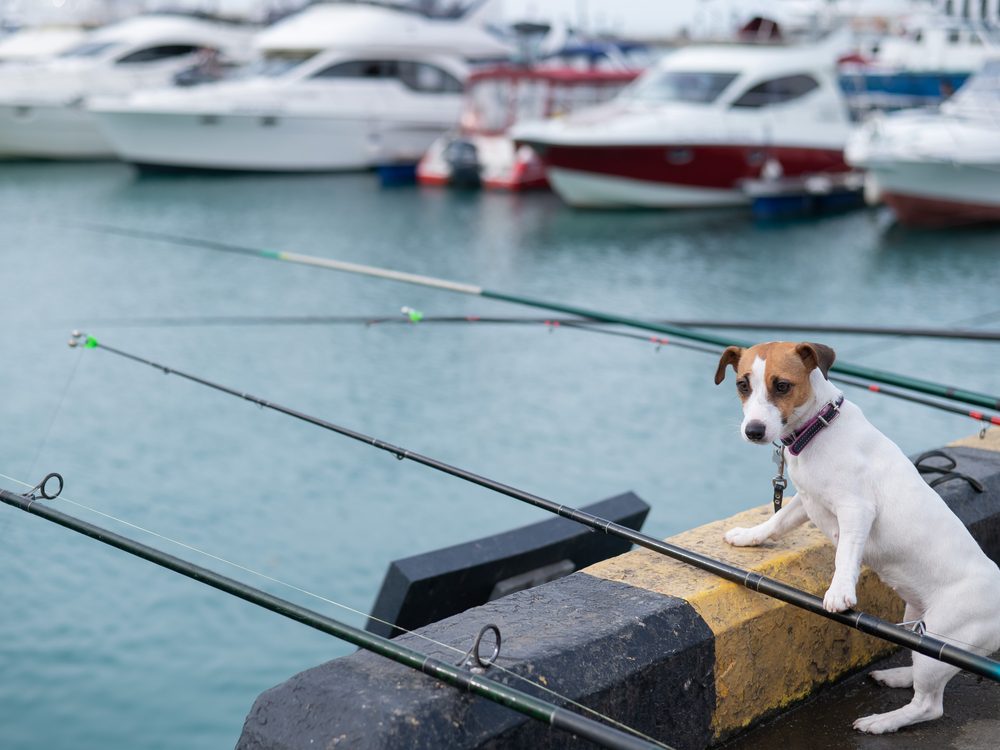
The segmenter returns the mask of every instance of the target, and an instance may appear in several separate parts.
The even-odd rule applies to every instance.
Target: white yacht
[[[580,110],[566,117],[517,125],[511,133],[516,143],[529,145],[542,160],[551,186],[570,205],[585,207],[685,207],[742,205],[751,202],[742,188],[743,181],[767,175],[790,177],[847,171],[842,152],[850,127],[846,106],[835,79],[833,41],[829,46],[790,47],[753,45],[693,45],[669,54],[609,103],[596,108]]]
[[[470,63],[507,57],[511,48],[488,33],[481,24],[482,7],[460,18],[435,18],[390,5],[333,3],[312,6],[260,33],[255,42],[263,58],[245,78],[183,90],[141,92],[122,102],[95,102],[91,109],[106,137],[121,159],[141,165],[224,170],[277,171],[330,171],[363,169],[383,164],[415,163],[434,139],[457,122]]]
[[[918,226],[941,226],[1000,221],[1000,58],[989,62],[937,111],[931,110],[904,111],[878,117],[868,122],[852,136],[847,145],[846,158],[850,164],[868,171],[872,193],[879,194],[901,223]]]
[[[89,32],[75,45],[49,60],[0,73],[0,156],[44,158],[106,158],[114,155],[85,105],[90,97],[101,95],[124,95],[136,90],[170,85],[178,74],[203,62],[220,58],[248,59],[253,27],[188,15],[164,13],[139,16]]]

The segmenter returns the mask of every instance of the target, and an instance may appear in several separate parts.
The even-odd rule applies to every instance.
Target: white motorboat
[[[570,205],[596,207],[686,207],[748,204],[749,198],[741,188],[742,180],[760,177],[764,169],[787,176],[847,171],[842,154],[850,125],[845,103],[836,82],[833,46],[795,47],[748,45],[698,45],[669,54],[610,103],[559,119],[516,126],[512,133],[516,142],[530,145],[544,162],[551,186]]]
[[[989,62],[938,110],[904,111],[874,118],[857,131],[848,142],[846,156],[849,163],[867,171],[873,190],[893,211],[900,223],[918,226],[943,226],[1000,220],[1000,58]]]
[[[89,30],[116,20],[108,3],[97,0],[65,0],[55,3],[4,3],[0,0],[0,69],[7,68],[6,73],[11,65],[39,62],[55,56],[79,43]],[[3,35],[5,22],[11,24],[10,33]]]
[[[371,4],[327,4],[313,6],[261,33],[255,40],[263,59],[247,78],[183,90],[138,93],[126,101],[94,103],[92,111],[121,159],[142,165],[225,170],[278,171],[330,171],[363,169],[384,164],[415,163],[435,138],[457,123],[470,62],[504,58],[511,50],[481,27],[477,13],[461,18],[433,18],[397,7]]]
[[[215,61],[221,57],[247,60],[253,28],[245,25],[180,14],[149,14],[110,25],[89,33],[76,45],[49,60],[32,65],[20,66],[4,75],[0,91],[0,156],[47,158],[105,158],[113,156],[113,152],[84,104],[92,96],[125,95],[138,89],[170,85],[178,74],[208,60]]]

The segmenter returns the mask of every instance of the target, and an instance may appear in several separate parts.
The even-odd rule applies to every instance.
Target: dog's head
[[[729,365],[735,368],[737,391],[743,405],[744,417],[740,432],[747,441],[760,444],[768,444],[794,429],[813,414],[817,407],[815,391],[827,377],[827,373],[835,358],[835,353],[830,347],[815,343],[772,342],[756,345],[746,349],[730,346],[722,353],[715,376],[715,384],[722,383]]]

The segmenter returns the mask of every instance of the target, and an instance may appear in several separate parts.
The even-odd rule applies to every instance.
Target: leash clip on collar
[[[784,490],[787,488],[787,481],[784,475],[785,467],[784,446],[775,441],[773,459],[778,466],[778,472],[772,480],[773,492],[773,500],[774,512],[776,513],[782,508]]]

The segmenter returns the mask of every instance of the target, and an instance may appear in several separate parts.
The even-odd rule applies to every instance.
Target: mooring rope
[[[212,553],[205,550],[72,499],[61,493],[57,499],[116,523],[236,569],[316,600],[334,606],[352,614],[364,617],[463,656],[467,654],[468,650],[445,643],[417,631],[408,629],[312,591]],[[603,721],[666,750],[673,750],[669,746],[613,718],[564,695],[553,689],[503,666],[494,661],[489,664],[510,677],[539,690]],[[0,472],[0,477],[30,490],[35,486]],[[506,655],[497,658],[514,658]]]

